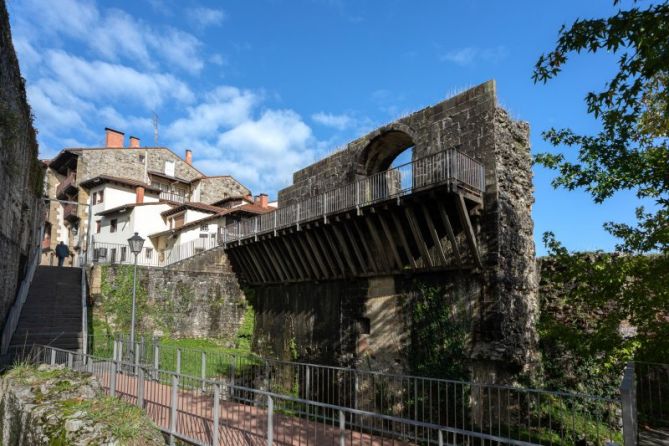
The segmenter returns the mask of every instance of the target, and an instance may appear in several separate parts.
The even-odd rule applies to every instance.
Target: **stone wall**
[[[138,330],[142,333],[180,337],[233,338],[241,323],[247,306],[246,299],[222,249],[213,249],[165,268],[138,267],[138,280],[147,297],[146,309],[138,320]],[[91,293],[97,296],[94,311],[101,319],[106,315],[113,324],[115,319],[114,312],[103,292],[101,285],[105,280],[111,287],[122,287],[125,279],[121,276],[130,272],[129,266],[95,266],[92,273]],[[122,292],[130,299],[131,288]],[[122,327],[114,327],[122,331]]]
[[[140,444],[150,446],[165,445],[162,434],[145,415],[141,415],[141,408],[128,408],[128,403],[108,398],[103,402],[104,394],[98,381],[92,375],[42,365],[38,368],[23,366],[18,369],[10,371],[0,382],[0,436],[1,444],[10,446],[21,445],[85,445]],[[131,422],[135,425],[118,429],[116,425]],[[130,415],[133,419],[127,420]]]
[[[211,204],[224,198],[231,196],[244,196],[251,193],[249,189],[244,186],[231,176],[217,176],[215,177],[209,177],[199,180],[200,188],[201,189],[199,201],[207,204]]]
[[[485,187],[483,209],[471,215],[483,266],[480,270],[444,273],[429,278],[430,285],[447,289],[450,300],[468,308],[469,318],[466,359],[471,366],[472,377],[487,382],[507,381],[530,368],[535,359],[536,340],[537,286],[534,258],[533,223],[531,216],[533,193],[528,123],[513,121],[497,104],[494,81],[489,81],[447,100],[414,113],[378,129],[348,144],[347,148],[295,173],[292,185],[279,192],[279,205],[283,206],[345,184],[371,173],[370,166],[381,165],[406,148],[413,146],[414,159],[449,148],[455,148],[482,162],[485,168]],[[376,348],[389,358],[375,362],[380,366],[389,367],[389,361],[405,367],[415,330],[406,314],[414,305],[411,294],[415,278],[409,273],[396,279],[396,292],[378,291],[383,287],[371,280],[356,284],[357,292],[350,296],[351,283],[333,282],[256,289],[257,337],[278,349],[293,337],[298,346],[311,345],[324,350],[340,349],[339,358],[355,357],[354,363],[360,361],[359,343],[366,343],[366,355],[379,357]],[[355,314],[363,323],[349,323],[344,311],[336,308],[337,302],[354,306],[347,314]],[[373,334],[380,329],[398,335],[390,346]],[[330,318],[331,322],[321,322],[329,330],[317,330],[318,324],[310,323],[307,317]],[[281,323],[300,327],[292,333],[280,334]],[[360,331],[369,322],[369,335]],[[307,357],[319,356],[318,352],[308,352]],[[341,339],[354,339],[344,344]]]
[[[14,301],[18,285],[24,274],[24,270],[31,250],[37,246],[42,213],[42,205],[38,199],[42,194],[43,168],[37,157],[38,151],[30,108],[27,102],[25,88],[12,42],[8,14],[3,0],[0,3],[0,254],[0,321],[4,321],[8,311]]]

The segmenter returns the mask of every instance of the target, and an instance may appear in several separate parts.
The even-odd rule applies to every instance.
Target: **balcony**
[[[170,201],[177,203],[182,204],[188,201],[188,197],[184,195],[165,191],[161,191],[163,192],[160,192],[159,199],[163,200]]]
[[[77,210],[78,206],[74,204],[66,204],[62,207],[64,208],[63,218],[67,221],[73,222],[79,219],[78,215],[77,214]]]
[[[76,172],[70,172],[66,178],[58,185],[56,191],[56,195],[58,199],[63,199],[67,198],[67,194],[72,195],[76,193],[77,191],[76,176]]]

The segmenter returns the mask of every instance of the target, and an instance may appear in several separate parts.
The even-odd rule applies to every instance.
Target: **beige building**
[[[61,240],[70,248],[71,258],[65,265],[78,265],[85,259],[88,237],[93,235],[98,217],[89,214],[89,208],[96,205],[91,194],[92,180],[101,179],[107,184],[113,183],[119,185],[123,182],[142,188],[147,200],[157,200],[174,205],[191,202],[211,204],[230,197],[250,195],[250,190],[230,176],[206,176],[192,165],[193,155],[192,150],[186,150],[183,159],[166,147],[141,147],[139,138],[131,136],[126,147],[124,133],[106,127],[105,132],[105,147],[95,148],[66,148],[47,163],[45,191],[50,201],[47,226],[43,244],[42,264],[55,263],[53,251]],[[134,198],[127,203],[119,203],[126,204],[137,202]],[[132,197],[138,196],[136,190]],[[93,227],[88,232],[89,224]]]

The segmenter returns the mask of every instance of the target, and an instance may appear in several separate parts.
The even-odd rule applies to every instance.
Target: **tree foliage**
[[[601,130],[596,135],[581,135],[570,129],[550,129],[542,134],[551,145],[578,148],[577,161],[571,161],[562,153],[541,153],[536,158],[537,162],[560,173],[553,181],[555,187],[583,188],[591,194],[596,202],[602,202],[620,190],[634,190],[639,198],[654,201],[653,209],[647,212],[642,206],[637,209],[638,223],[635,227],[618,223],[607,223],[606,228],[621,240],[618,249],[629,252],[666,251],[669,244],[669,148],[668,144],[669,128],[669,2],[665,1],[641,9],[635,1],[629,10],[621,10],[611,17],[602,19],[578,20],[569,28],[562,26],[556,47],[537,61],[533,75],[534,82],[546,82],[558,75],[572,53],[607,51],[619,55],[617,73],[605,85],[602,91],[588,93],[585,98],[588,112],[601,122]]]
[[[539,58],[533,72],[533,81],[545,83],[557,76],[574,53],[610,52],[617,55],[617,71],[601,91],[589,92],[584,99],[588,110],[601,124],[600,130],[594,135],[579,134],[568,128],[546,130],[543,138],[555,146],[565,146],[577,153],[568,155],[560,151],[536,155],[536,162],[559,172],[552,185],[572,190],[580,187],[588,192],[598,204],[621,190],[632,190],[641,201],[652,203],[649,210],[640,205],[636,210],[637,225],[609,222],[604,227],[619,240],[617,253],[572,254],[549,233],[545,234],[544,241],[554,263],[561,266],[549,272],[551,281],[561,284],[557,300],[543,303],[540,328],[543,345],[556,360],[555,352],[576,358],[571,365],[582,369],[573,374],[574,382],[583,382],[595,374],[611,372],[616,379],[622,362],[633,358],[666,362],[669,358],[669,91],[669,2],[642,3],[632,0],[629,9],[621,10],[608,18],[580,20],[560,29],[556,47]],[[556,367],[556,372],[565,373],[564,368]],[[620,0],[614,0],[613,5],[620,7]]]

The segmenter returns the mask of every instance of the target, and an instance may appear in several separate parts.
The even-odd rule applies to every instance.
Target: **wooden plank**
[[[353,275],[358,275],[359,273],[356,267],[350,252],[346,243],[346,241],[340,230],[336,225],[332,225],[333,232],[342,250],[345,259]],[[364,271],[364,267],[363,267],[361,271]]]
[[[265,252],[266,258],[268,258],[274,271],[281,281],[288,280],[288,276],[284,270],[282,269],[274,255],[270,250],[265,240],[261,240],[255,244],[260,245],[261,250]]]
[[[372,237],[373,242],[376,246],[378,251],[378,256],[376,257],[379,261],[380,266],[388,272],[392,271],[392,265],[388,255],[387,254],[386,246],[382,242],[377,229],[372,220],[374,218],[371,212],[365,219],[366,224],[369,230]]]
[[[307,229],[304,233],[308,244],[311,249],[318,264],[324,274],[324,278],[334,277],[334,274],[329,271],[323,258],[315,242],[314,242],[311,230]]]
[[[339,269],[343,275],[341,276],[346,276],[347,272],[337,246],[332,237],[328,229],[331,226],[329,225],[321,227],[321,231],[324,236],[326,241],[329,246],[331,252],[332,252]]]
[[[381,225],[383,231],[386,236],[386,238],[390,247],[398,269],[401,270],[403,269],[403,266],[396,244],[389,227],[381,214],[378,218]]]
[[[461,268],[463,264],[459,248],[454,233],[451,223],[446,210],[442,202],[437,201],[437,205],[439,213],[441,217],[442,222],[446,229],[447,235],[451,244],[456,260],[457,265]]]
[[[254,282],[258,281],[255,276],[256,272],[252,268],[247,265],[245,261],[242,257],[241,253],[236,250],[230,250],[226,253],[237,268],[241,274],[243,278],[249,282]]]
[[[269,282],[269,281],[263,270],[263,269],[254,254],[249,245],[248,245],[238,248],[239,249],[245,249],[252,261],[252,262],[256,267],[260,276],[261,276],[262,282]]]
[[[357,220],[352,220],[352,224],[356,231],[359,237],[364,250],[367,256],[370,265],[374,271],[379,272],[380,270],[376,261],[370,249],[366,238],[359,225]]]
[[[299,233],[301,234],[297,234],[297,238],[298,242],[301,247],[303,252],[307,259],[307,263],[310,267],[314,271],[316,279],[321,279],[326,277],[326,275],[323,275],[322,270],[318,266],[313,254],[307,246],[301,235],[305,233],[303,232]]]
[[[413,268],[417,268],[417,263],[412,253],[404,232],[403,227],[397,215],[393,212],[391,215],[397,232],[400,238],[401,245],[403,249]]]
[[[255,254],[257,260],[262,266],[266,276],[270,282],[280,282],[282,279],[278,273],[273,267],[271,263],[264,254],[262,249],[251,239],[246,247],[248,249]]]
[[[447,265],[447,259],[442,244],[435,227],[428,209],[424,204],[420,205],[424,216],[426,220],[431,237],[436,248],[443,265]]]
[[[339,275],[337,266],[333,260],[334,255],[330,252],[329,248],[325,243],[322,236],[319,235],[318,224],[316,224],[312,231],[314,238],[318,244],[325,259],[332,272],[334,277],[341,277],[341,273]]]
[[[283,269],[287,276],[288,280],[293,280],[297,279],[297,275],[295,274],[293,270],[290,266],[287,259],[278,252],[275,248],[273,241],[273,237],[271,236],[264,240],[264,243],[268,245],[269,249],[277,259],[280,265]]]
[[[276,239],[277,243],[283,245],[285,249],[284,250],[288,255],[288,257],[292,263],[298,279],[308,279],[308,276],[304,272],[301,264],[295,256],[290,245],[287,240],[287,236],[280,236]]]
[[[428,249],[420,231],[415,215],[413,211],[410,207],[405,207],[404,210],[412,233],[415,241],[428,267],[433,267],[434,265]]]
[[[343,223],[344,229],[353,249],[355,255],[361,267],[362,271],[366,272],[367,271],[374,271],[370,264],[366,263],[358,246],[357,242],[354,237],[350,228],[353,223],[352,222]]]
[[[458,193],[456,201],[456,205],[461,223],[465,232],[466,238],[473,256],[476,265],[480,268],[482,268],[482,264],[476,240],[475,234],[463,196]]]

